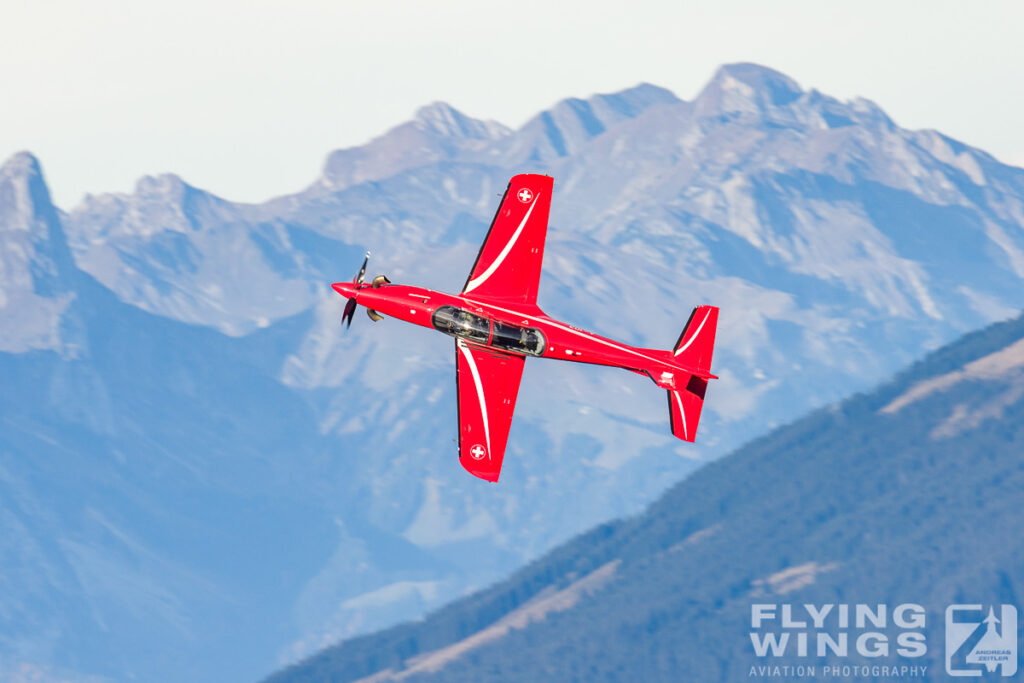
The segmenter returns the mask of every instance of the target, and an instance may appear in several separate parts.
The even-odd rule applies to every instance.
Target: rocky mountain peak
[[[29,152],[19,152],[10,158],[0,169],[0,233],[21,233],[26,236],[32,251],[20,255],[27,260],[46,258],[52,260],[54,274],[68,275],[73,266],[61,223],[37,159]],[[6,261],[19,255],[9,253]]]
[[[529,156],[536,161],[569,156],[577,151],[590,140],[602,134],[610,128],[624,121],[635,118],[651,107],[660,104],[675,104],[681,101],[669,90],[645,83],[616,93],[595,95],[586,99],[568,98],[560,101],[525,124],[519,133],[519,147],[532,150]]]
[[[750,63],[722,65],[694,102],[699,116],[717,116],[735,113],[756,113],[790,104],[802,95],[803,91],[794,80],[783,74],[770,68]]]
[[[178,176],[171,173],[167,173],[154,176],[148,175],[142,177],[136,182],[135,192],[136,196],[142,198],[163,198],[180,200],[191,187]]]
[[[71,213],[68,220],[72,243],[76,249],[83,249],[92,242],[114,236],[128,236],[147,238],[157,234],[169,232],[188,234],[200,231],[210,224],[234,220],[237,208],[216,196],[192,186],[175,174],[166,173],[158,175],[149,175],[139,178],[132,194],[122,193],[88,196]]]
[[[649,107],[660,104],[675,104],[681,101],[670,90],[648,83],[642,83],[615,93],[594,95],[585,101],[593,107],[606,108],[619,114],[625,118],[632,118],[638,115]]]
[[[0,230],[9,231],[33,231],[48,228],[51,218],[57,218],[38,160],[29,152],[18,152],[0,167]]]
[[[415,115],[415,122],[423,129],[448,137],[460,137],[478,139],[497,139],[508,135],[510,131],[507,127],[495,121],[483,121],[468,116],[446,103],[437,101],[420,108]]]
[[[27,151],[20,151],[11,156],[0,168],[0,176],[6,177],[10,175],[25,174],[29,174],[41,176],[41,168],[38,161],[34,155]]]
[[[59,325],[62,313],[70,301],[72,286],[76,271],[57,211],[53,205],[38,160],[29,152],[20,152],[11,157],[0,169],[0,350],[11,351],[45,348],[58,348],[60,344]]]

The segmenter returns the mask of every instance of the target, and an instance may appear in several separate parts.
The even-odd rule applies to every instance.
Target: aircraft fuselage
[[[687,377],[693,370],[681,366],[670,352],[654,349],[638,348],[603,337],[549,317],[536,306],[528,309],[512,303],[505,306],[477,301],[470,296],[454,295],[414,286],[390,284],[356,286],[350,283],[334,283],[333,288],[345,298],[355,298],[358,304],[385,316],[437,330],[476,345],[496,347],[505,352],[530,357],[538,357],[616,367],[647,375],[661,387],[676,390],[676,376]],[[457,325],[444,329],[438,326],[437,312],[446,307],[466,312],[483,320],[484,324]],[[508,333],[539,331],[542,342],[519,348],[507,339]]]

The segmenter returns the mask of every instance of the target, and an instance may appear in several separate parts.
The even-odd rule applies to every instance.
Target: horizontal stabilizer
[[[707,380],[696,375],[691,375],[686,387],[681,390],[667,392],[669,402],[671,426],[673,434],[684,441],[694,442],[702,410],[707,384]]]

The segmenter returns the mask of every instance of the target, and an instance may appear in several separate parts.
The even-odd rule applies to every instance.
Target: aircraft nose
[[[351,283],[339,282],[332,284],[332,288],[341,295],[347,298],[355,298],[355,286]]]

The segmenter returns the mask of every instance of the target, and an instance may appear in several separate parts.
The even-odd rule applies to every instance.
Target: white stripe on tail
[[[674,435],[690,443],[695,440],[709,378],[714,378],[710,371],[715,339],[719,308],[711,306],[698,306],[692,313],[673,350],[673,359],[690,373],[686,385],[674,390],[668,390],[671,426]]]

